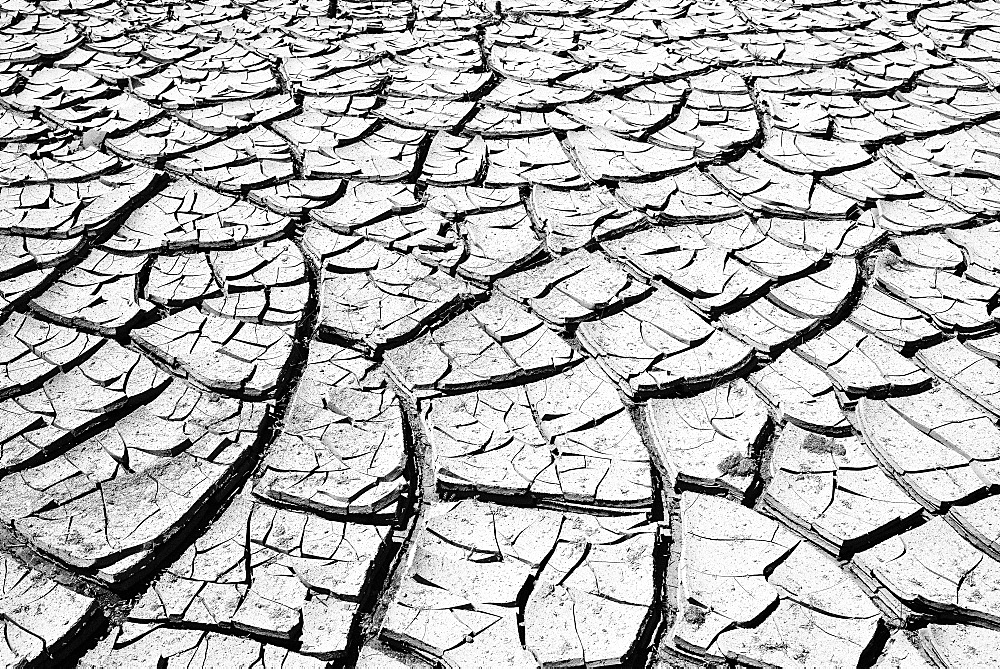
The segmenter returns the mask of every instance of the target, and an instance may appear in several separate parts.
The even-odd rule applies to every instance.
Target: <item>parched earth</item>
[[[14,667],[222,669],[596,667],[997,667],[1000,663],[1000,1],[908,0],[858,3],[835,0],[203,0],[0,0],[0,665]]]

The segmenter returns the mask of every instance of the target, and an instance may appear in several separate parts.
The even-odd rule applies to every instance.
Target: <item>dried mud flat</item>
[[[1000,659],[1000,2],[784,0],[210,1],[0,0],[0,665],[11,667],[252,669],[582,667],[996,667]]]

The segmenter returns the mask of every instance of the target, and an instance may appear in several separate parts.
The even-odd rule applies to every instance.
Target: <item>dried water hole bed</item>
[[[0,664],[11,667],[258,669],[473,667],[994,667],[1000,664],[1000,7],[998,2],[785,0],[418,0],[0,1]]]

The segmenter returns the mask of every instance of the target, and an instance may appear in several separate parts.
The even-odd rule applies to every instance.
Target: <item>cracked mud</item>
[[[0,665],[8,667],[263,669],[874,667],[881,669],[996,667],[1000,661],[1000,4],[994,0],[333,0],[0,0]]]

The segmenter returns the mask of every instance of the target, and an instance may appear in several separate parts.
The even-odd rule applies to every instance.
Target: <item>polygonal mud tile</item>
[[[884,609],[903,621],[916,620],[929,615],[941,615],[953,619],[984,624],[996,630],[998,623],[996,600],[1000,591],[1000,563],[970,545],[941,518],[936,517],[915,528],[855,555],[851,562],[851,568]]]
[[[880,615],[859,586],[832,560],[773,521],[746,508],[720,498],[686,492],[681,497],[681,529],[677,597],[678,615],[666,641],[679,656],[700,661],[738,661],[761,665],[793,665],[803,663],[856,665],[876,633]]]
[[[641,508],[650,505],[652,488],[648,453],[617,393],[617,389],[591,359],[568,370],[520,388],[480,390],[473,394],[428,399],[421,412],[426,435],[430,443],[438,487],[444,491],[530,499],[547,507],[607,510]]]
[[[263,473],[254,490],[258,497],[299,508],[346,517],[392,517],[396,510],[391,505],[405,495],[405,471],[407,466],[406,439],[398,400],[388,386],[382,369],[352,350],[314,341],[311,345],[308,359],[285,416],[285,430],[265,456]]]
[[[97,621],[99,608],[95,599],[76,592],[58,583],[36,569],[21,564],[11,555],[4,553],[0,557],[3,587],[0,591],[0,604],[6,612],[2,625],[4,641],[0,653],[8,664],[26,666],[39,663],[54,662],[85,640]]]
[[[31,301],[31,308],[46,317],[66,325],[110,336],[123,334],[148,317],[153,305],[138,296],[138,278],[148,260],[146,255],[127,256],[95,248],[81,261],[62,275],[45,291]]]
[[[0,325],[0,398],[4,399],[35,390],[39,385],[59,372],[68,370],[86,359],[105,342],[103,338],[53,323],[39,320],[31,316],[15,313]]]
[[[497,283],[498,290],[506,295],[523,303],[544,320],[558,326],[569,326],[578,322],[595,318],[640,300],[651,293],[652,288],[633,279],[598,253],[578,250],[553,262],[500,279]]]
[[[290,223],[290,219],[227,195],[219,194],[203,186],[179,179],[132,213],[104,246],[111,250],[124,253],[195,249],[232,248],[282,236]]]
[[[689,398],[654,399],[649,401],[644,413],[652,439],[653,450],[665,471],[665,482],[674,490],[720,491],[741,501],[757,476],[757,454],[768,432],[769,422],[766,406],[743,380],[738,379]]]
[[[487,302],[457,316],[445,324],[409,343],[386,352],[386,372],[409,396],[416,397],[474,389],[508,381],[550,375],[579,361],[579,355],[536,317],[503,295],[496,295]]]
[[[940,339],[941,333],[922,312],[874,287],[870,287],[865,290],[857,304],[848,316],[850,322],[862,329],[875,335],[902,350],[910,350],[923,347]]]
[[[427,527],[417,539],[417,546],[401,586],[388,610],[380,635],[433,661],[439,658],[457,665],[571,666],[582,663],[584,655],[600,665],[628,662],[645,630],[653,598],[653,528],[638,517],[601,518],[464,501],[459,503],[439,503],[428,509]],[[524,610],[524,647],[518,637],[518,593],[531,584]]]
[[[555,253],[566,253],[587,245],[591,240],[600,239],[642,224],[645,219],[642,215],[624,206],[612,196],[606,188],[595,186],[585,190],[566,190],[540,186],[534,186],[528,201],[529,210],[537,226],[544,231],[547,249]],[[616,192],[621,198],[621,189]]]
[[[868,448],[856,437],[827,437],[791,424],[784,427],[774,446],[770,462],[770,479],[762,495],[763,507],[772,515],[786,522],[838,557],[869,547],[897,531],[920,513],[920,507],[883,473]]]
[[[990,667],[1000,661],[1000,645],[1000,632],[975,626],[958,624],[932,624],[919,631],[919,637],[927,649],[928,653],[940,667]]]
[[[781,419],[821,433],[839,435],[850,431],[850,423],[839,404],[833,384],[828,376],[793,351],[789,350],[784,352],[768,365],[750,374],[746,379],[776,410]]]
[[[460,308],[463,303],[479,292],[461,280],[421,263],[411,255],[401,255],[367,239],[339,234],[321,225],[309,224],[303,239],[303,245],[311,259],[320,267],[320,333],[372,352],[403,343]]]
[[[1000,433],[992,417],[950,387],[943,384],[918,394],[881,400],[862,399],[858,405],[857,418],[866,441],[891,475],[895,478],[920,502],[931,511],[942,511],[952,504],[989,490],[1000,477],[1000,449],[995,442]]]
[[[991,305],[997,293],[997,288],[977,283],[946,270],[916,266],[890,253],[884,253],[878,257],[874,279],[887,291],[928,315],[941,330],[948,331],[957,331],[967,335],[993,330],[996,326],[991,317]]]
[[[582,323],[576,332],[585,349],[595,356],[611,377],[615,379],[628,395],[634,396],[676,387],[708,384],[734,375],[752,362],[754,350],[721,330],[715,329],[698,314],[680,296],[661,288],[642,301],[627,307],[623,311],[595,320]]]
[[[3,517],[37,548],[118,587],[126,588],[158,558],[157,547],[167,544],[190,523],[210,510],[212,498],[224,493],[238,471],[248,465],[247,459],[269,410],[264,404],[246,403],[199,391],[176,379],[164,389],[161,383],[146,405],[138,407],[115,425],[73,446],[64,453],[4,479],[0,485],[5,502]],[[89,361],[77,369],[86,373]],[[106,344],[99,353],[111,349]]]
[[[273,395],[293,346],[292,327],[263,325],[200,312],[196,307],[189,307],[149,326],[132,331],[132,337],[138,346],[180,374],[211,390],[251,398],[261,398]]]
[[[796,352],[810,362],[824,370],[838,389],[853,396],[859,395],[909,392],[929,386],[932,378],[910,359],[904,357],[882,341],[848,322],[844,321],[797,347]]]

